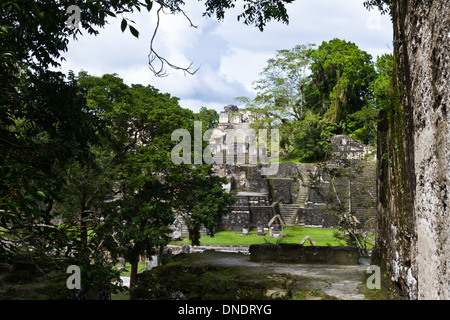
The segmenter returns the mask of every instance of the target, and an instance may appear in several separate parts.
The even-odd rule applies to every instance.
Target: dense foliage
[[[222,188],[223,180],[212,175],[210,166],[173,165],[169,152],[175,142],[170,140],[172,131],[181,127],[192,133],[194,120],[204,120],[205,130],[214,124],[218,115],[203,109],[198,115],[179,107],[177,99],[154,88],[137,85],[128,87],[116,75],[106,75],[100,78],[90,76],[86,73],[65,75],[49,68],[58,66],[71,38],[80,37],[82,33],[97,34],[109,19],[121,19],[121,31],[129,30],[133,36],[139,37],[138,28],[128,16],[134,11],[152,10],[154,3],[174,13],[182,12],[183,1],[116,0],[112,1],[26,1],[3,1],[0,6],[0,174],[0,262],[14,263],[24,259],[40,268],[38,261],[50,261],[64,273],[63,265],[76,264],[83,270],[82,283],[84,290],[103,290],[113,273],[106,261],[122,255],[134,264],[138,256],[151,253],[167,243],[170,225],[174,222],[174,213],[183,214],[189,228],[192,242],[197,244],[199,228],[204,225],[211,235],[233,199]],[[284,6],[289,0],[273,1],[244,1],[244,12],[237,18],[262,30],[267,22],[274,19],[286,22],[288,18]],[[209,1],[205,2],[205,13],[222,20],[225,11],[234,6],[234,1]],[[82,18],[76,28],[67,23],[71,17],[69,9],[73,5],[79,8]]]
[[[261,78],[254,82],[254,87],[257,92],[255,99],[241,97],[237,99],[243,102],[253,112],[266,115],[253,125],[258,128],[268,125],[279,129],[281,136],[281,146],[285,158],[306,161],[315,161],[327,159],[330,137],[336,134],[346,134],[366,144],[376,145],[376,127],[378,112],[388,104],[390,81],[393,69],[392,55],[382,55],[374,62],[369,54],[361,50],[353,43],[338,39],[333,39],[318,46],[309,44],[297,46],[290,50],[278,50],[274,58],[268,60],[267,65],[261,73]]]

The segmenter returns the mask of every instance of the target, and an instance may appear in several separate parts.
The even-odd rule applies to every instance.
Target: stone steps
[[[287,225],[294,225],[295,223],[296,216],[299,208],[304,207],[307,200],[308,194],[308,188],[303,186],[300,184],[297,198],[295,203],[289,204],[280,204],[280,214],[283,220],[286,224]]]
[[[304,205],[307,199],[308,193],[308,188],[303,186],[300,183],[299,190],[296,203],[302,205]]]
[[[373,167],[367,167],[359,179],[352,181],[351,186],[351,191],[352,195],[351,200],[351,209],[352,211],[361,223],[365,222],[368,216],[367,216],[370,211],[374,211],[376,206],[373,199],[376,199],[376,186],[372,184],[368,184],[367,181],[373,181],[375,174]]]
[[[279,205],[281,218],[287,226],[291,226],[295,225],[295,221],[299,208],[304,207],[307,200],[308,194],[308,188],[303,186],[300,184],[297,198],[295,203],[289,204],[281,204]]]
[[[300,208],[300,204],[281,204],[279,205],[280,213],[281,217],[284,223],[288,226],[293,226],[295,221],[296,216],[299,208]]]

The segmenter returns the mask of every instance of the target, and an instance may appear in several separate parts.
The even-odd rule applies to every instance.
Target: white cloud
[[[63,65],[63,71],[73,70],[75,73],[83,69],[94,75],[100,76],[106,73],[117,73],[128,84],[135,83],[150,84],[162,91],[180,98],[180,104],[194,110],[203,106],[219,110],[226,104],[235,103],[234,97],[253,95],[252,82],[257,80],[268,59],[280,49],[290,49],[299,44],[316,43],[338,38],[353,42],[374,57],[392,51],[392,27],[388,16],[382,16],[376,11],[367,11],[360,0],[300,0],[287,5],[290,22],[288,26],[279,22],[270,22],[263,33],[256,28],[236,21],[236,17],[243,8],[237,8],[226,13],[224,22],[218,22],[213,18],[206,18],[201,15],[205,9],[204,2],[190,1],[184,8],[191,19],[199,28],[189,28],[189,23],[183,15],[162,15],[160,26],[154,45],[155,50],[174,64],[185,67],[193,62],[193,68],[201,67],[194,76],[185,76],[183,72],[167,69],[169,76],[165,78],[156,78],[148,68],[149,43],[156,23],[156,8],[150,13],[142,12],[131,17],[140,33],[139,39],[134,38],[127,29],[123,34],[120,29],[120,18],[110,19],[111,23],[103,29],[97,37],[86,35],[75,42],[70,43],[68,52],[63,54],[68,60]]]
[[[269,59],[273,56],[273,52],[256,52],[245,49],[235,48],[231,50],[231,54],[222,57],[219,75],[223,77],[228,81],[235,81],[243,84],[246,90],[253,93],[253,88],[252,83],[259,78],[259,75],[265,66],[268,59]]]

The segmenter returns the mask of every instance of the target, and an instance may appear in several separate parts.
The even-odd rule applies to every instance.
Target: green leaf
[[[36,191],[37,195],[43,198],[45,198],[46,197],[44,193],[41,191],[37,191],[37,193]]]
[[[153,3],[153,1],[149,0],[145,0],[145,1],[147,5],[146,7],[148,11],[151,11]]]
[[[121,27],[122,32],[124,32],[127,26],[127,22],[124,18],[123,20],[122,18]]]
[[[129,27],[130,31],[134,37],[135,36],[137,38],[139,38],[139,34],[138,30],[134,28],[134,27],[130,25]]]

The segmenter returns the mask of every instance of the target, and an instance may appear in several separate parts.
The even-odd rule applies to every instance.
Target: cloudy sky
[[[135,26],[140,32],[139,40],[132,36],[127,29],[123,34],[120,29],[120,19],[111,18],[107,27],[101,30],[99,36],[89,36],[86,31],[78,40],[70,43],[68,52],[63,55],[67,59],[62,65],[62,71],[72,70],[76,73],[85,69],[89,74],[100,76],[106,73],[116,73],[128,84],[137,83],[145,85],[150,84],[163,92],[167,92],[179,98],[181,106],[196,111],[203,106],[221,111],[226,104],[238,104],[235,98],[240,96],[253,97],[255,93],[252,87],[252,82],[257,80],[268,59],[274,56],[278,49],[291,49],[297,45],[311,43],[317,44],[337,38],[353,42],[361,49],[372,55],[375,60],[378,55],[392,52],[392,26],[388,16],[383,16],[376,10],[367,11],[363,5],[363,0],[298,0],[287,6],[290,21],[288,25],[277,22],[269,23],[263,33],[253,26],[247,26],[237,21],[236,16],[243,11],[240,7],[226,13],[224,21],[219,22],[213,18],[202,17],[205,3],[192,0],[186,2],[185,11],[197,28],[190,28],[187,20],[181,15],[162,15],[159,29],[153,48],[172,63],[184,67],[193,62],[193,69],[200,68],[195,75],[185,75],[182,71],[168,70],[168,76],[164,78],[156,78],[148,67],[149,44],[156,24],[156,11],[138,13],[125,16],[136,22]]]

